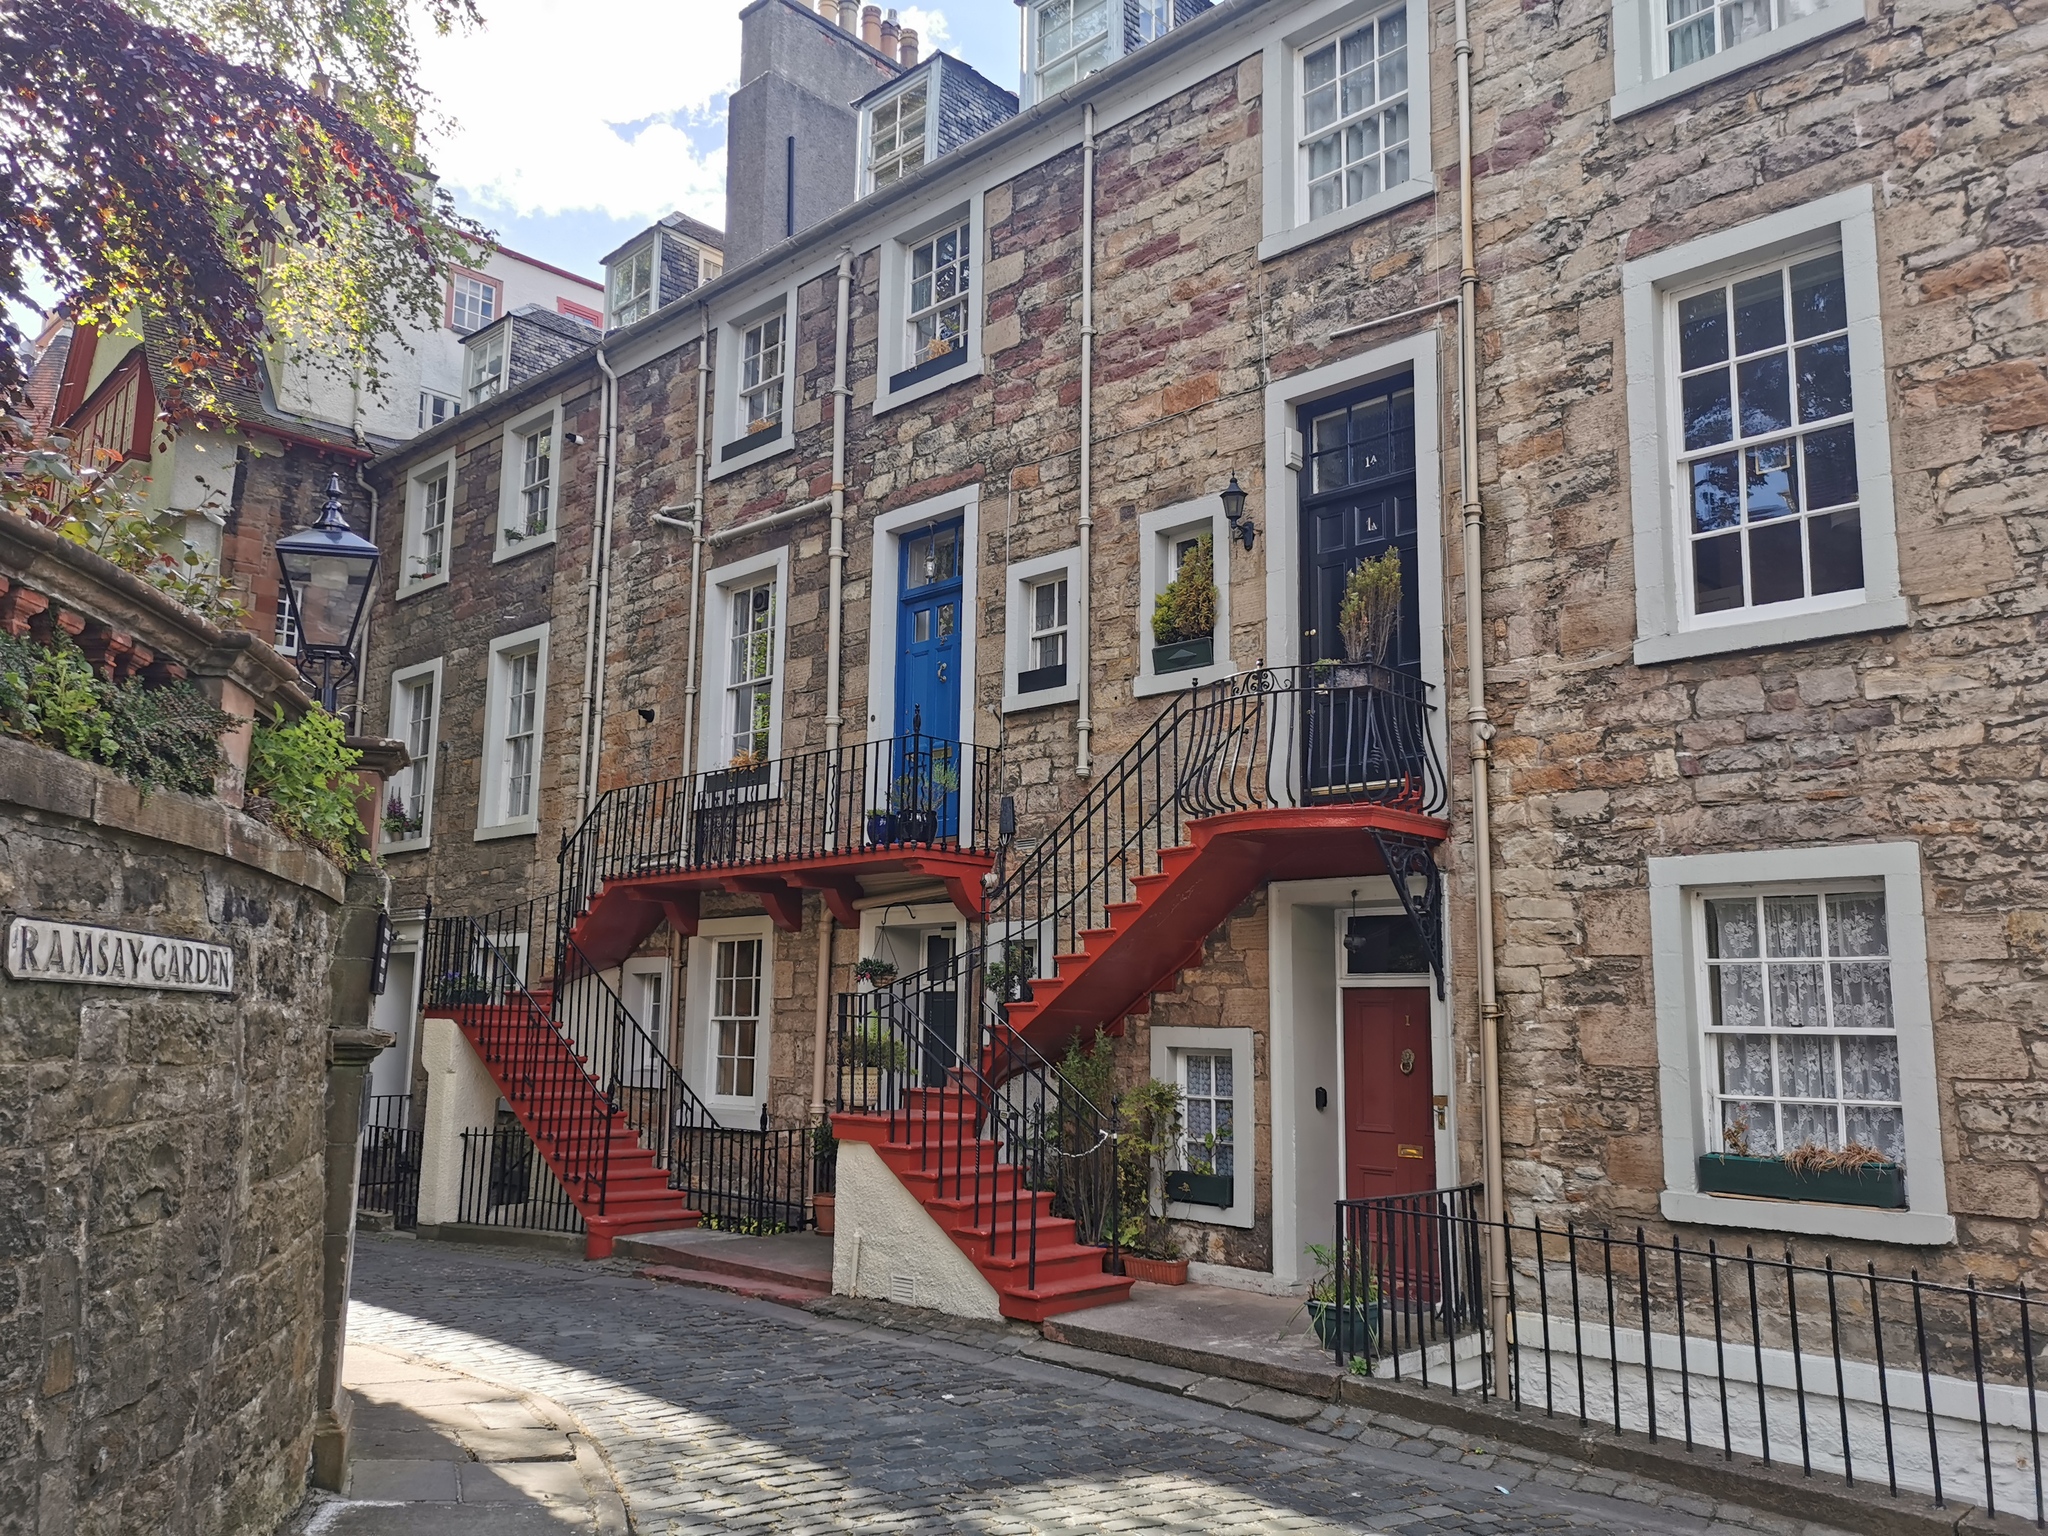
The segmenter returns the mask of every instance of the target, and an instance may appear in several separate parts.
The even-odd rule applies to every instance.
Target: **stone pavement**
[[[314,1495],[287,1529],[291,1536],[417,1536],[488,1530],[494,1536],[626,1536],[628,1524],[623,1502],[599,1455],[565,1410],[547,1400],[352,1337],[343,1376],[356,1401],[349,1485],[341,1496]]]
[[[932,1334],[642,1280],[625,1264],[591,1264],[367,1236],[359,1238],[351,1347],[370,1342],[560,1404],[601,1449],[641,1536],[747,1531],[1031,1532],[1153,1530],[1240,1533],[1692,1533],[1821,1536],[1820,1530],[1512,1448],[1455,1443],[1455,1435],[1325,1405],[1299,1426],[1287,1404],[1228,1403],[1173,1386],[1111,1379],[1064,1364],[1032,1331],[927,1318]]]

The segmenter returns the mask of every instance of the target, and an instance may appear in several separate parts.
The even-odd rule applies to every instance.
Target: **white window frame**
[[[1623,265],[1623,295],[1638,627],[1633,659],[1648,664],[1904,627],[1910,612],[1900,588],[1873,194],[1865,185]],[[1676,294],[1716,279],[1839,244],[1847,304],[1864,572],[1861,600],[1828,597],[1691,618],[1685,592],[1690,578],[1675,467],[1681,428],[1675,414]]]
[[[278,593],[272,646],[281,656],[294,657],[298,656],[300,634],[288,589],[281,585]]]
[[[705,1104],[725,1127],[757,1128],[760,1109],[767,1102],[773,1066],[776,940],[773,920],[764,914],[702,920],[697,934],[690,938],[686,976],[687,1002],[684,1029],[686,1066],[682,1069]],[[713,1022],[717,945],[720,940],[758,938],[762,945],[761,1010],[757,1029],[755,1092],[748,1096],[717,1093],[717,1034]]]
[[[467,336],[485,328],[499,318],[504,305],[504,284],[498,280],[467,269],[451,268],[448,307],[449,329],[459,336]],[[491,312],[476,324],[465,328],[457,321],[460,286],[465,281],[489,291]]]
[[[460,414],[462,409],[462,403],[459,397],[435,389],[421,388],[420,395],[419,430],[424,431]],[[448,409],[437,419],[429,419],[429,404],[444,404]]]
[[[409,694],[412,686],[424,680],[432,687],[432,708],[429,720],[429,740],[424,756],[414,756],[412,763],[401,774],[409,788],[415,786],[422,818],[421,832],[411,838],[383,840],[380,847],[385,854],[427,849],[432,843],[434,792],[442,714],[445,698],[443,686],[443,658],[437,657],[429,661],[393,671],[385,735],[404,741],[411,752]],[[385,785],[386,805],[392,785]],[[385,807],[381,804],[377,809],[380,821]]]
[[[677,1000],[670,961],[664,956],[643,956],[624,960],[621,969],[621,995],[631,1016],[647,1033],[664,1058],[672,1059]],[[654,1087],[663,1085],[660,1064],[652,1059],[636,1060],[636,1042],[628,1042],[620,1068],[622,1080],[634,1087]],[[655,979],[660,987],[663,1015],[658,1028],[650,1028],[643,1008],[646,979]]]
[[[983,330],[985,322],[987,253],[983,194],[977,190],[964,203],[956,199],[916,210],[899,233],[883,241],[880,252],[878,369],[872,410],[876,416],[982,374],[983,362]],[[964,223],[969,230],[970,257],[965,356],[933,374],[892,389],[890,380],[920,365],[910,354],[909,329],[912,254],[916,247],[944,230]]]
[[[920,160],[917,165],[901,171],[885,185],[895,185],[931,164],[938,156],[937,136],[940,94],[939,73],[944,65],[935,60],[928,68],[916,71],[895,89],[870,101],[863,106],[861,116],[858,196],[864,196],[876,190],[873,144],[876,116],[885,109],[892,109],[911,93],[922,90],[925,97],[923,141]]]
[[[1161,1214],[1169,1220],[1250,1229],[1254,1224],[1257,1193],[1257,1145],[1254,1037],[1252,1029],[1175,1026],[1155,1026],[1149,1031],[1150,1075],[1155,1079],[1181,1083],[1180,1057],[1185,1054],[1231,1054],[1233,1082],[1233,1203],[1226,1208],[1162,1201]]]
[[[788,613],[790,604],[789,547],[785,545],[714,569],[707,574],[701,598],[706,638],[701,696],[707,703],[699,713],[698,763],[706,771],[725,767],[731,755],[726,749],[729,728],[726,713],[730,673],[730,603],[732,594],[758,585],[765,578],[773,581],[776,593],[768,759],[780,758],[786,697]]]
[[[718,326],[715,445],[711,455],[710,478],[717,479],[792,450],[795,444],[799,378],[795,364],[798,355],[796,289],[792,287],[739,312]],[[747,435],[744,397],[740,386],[747,332],[779,313],[783,320],[783,405],[780,431],[758,444],[734,452]]]
[[[1010,564],[1005,570],[1005,654],[1002,709],[1008,713],[1078,701],[1081,671],[1091,660],[1083,636],[1082,565],[1078,546]],[[1020,673],[1031,668],[1030,644],[1032,637],[1031,590],[1039,584],[1062,577],[1068,582],[1067,679],[1063,685],[1021,694],[1016,687]]]
[[[494,563],[527,554],[556,542],[559,529],[564,473],[563,409],[560,396],[541,407],[506,424],[500,442],[499,504],[493,558]],[[549,478],[550,497],[547,526],[539,534],[525,534],[525,487],[523,481],[526,439],[543,430],[551,433],[552,453]]]
[[[1183,691],[1235,674],[1230,654],[1230,554],[1237,547],[1230,542],[1229,525],[1217,494],[1139,514],[1139,599],[1136,617],[1138,667],[1132,683],[1134,697],[1151,697]],[[1214,654],[1211,666],[1160,675],[1153,666],[1152,612],[1157,599],[1172,577],[1170,569],[1174,542],[1191,533],[1205,533],[1213,539],[1218,593]]]
[[[396,596],[400,600],[449,583],[453,551],[458,482],[456,454],[452,450],[412,470],[405,482],[405,509]],[[426,486],[445,475],[447,483],[447,506],[442,531],[442,548],[439,569],[431,576],[415,577],[421,544],[425,534]]]
[[[1263,232],[1256,254],[1264,261],[1436,193],[1430,70],[1430,16],[1426,0],[1325,0],[1296,14],[1285,31],[1262,41],[1266,131],[1262,134],[1263,174]],[[1307,53],[1396,4],[1406,5],[1408,29],[1409,174],[1406,180],[1314,221],[1307,219],[1307,184],[1300,164],[1304,57]]]
[[[1614,95],[1610,104],[1611,117],[1617,120],[1678,97],[1712,81],[1745,71],[1764,61],[1865,23],[1865,0],[1822,0],[1814,13],[1674,71],[1669,69],[1665,21],[1667,0],[1614,0],[1613,45]]]
[[[660,307],[659,300],[662,259],[662,238],[657,231],[607,264],[605,276],[604,330],[609,331],[635,323],[653,313]],[[648,256],[649,281],[643,311],[624,318],[615,300],[613,275],[630,264],[636,264],[642,255]],[[637,295],[632,304],[636,306],[643,301]]]
[[[1100,70],[1091,70],[1050,92],[1042,88],[1039,55],[1040,12],[1051,0],[1029,0],[1025,7],[1025,53],[1020,105],[1027,108],[1037,102],[1070,89]],[[1125,55],[1124,0],[1106,0],[1109,23],[1108,40],[1110,45],[1108,55],[1100,69],[1107,69]],[[1071,0],[1076,9],[1092,4],[1094,0]]]
[[[471,335],[485,338],[480,342],[472,339],[464,343],[462,401],[464,409],[472,409],[504,394],[509,387],[509,326],[495,324]],[[487,393],[478,395],[472,379],[477,371],[475,365],[478,359],[493,357],[498,359],[497,384]]]
[[[545,623],[492,639],[489,651],[485,730],[475,841],[537,834],[546,760],[546,716],[548,675],[549,625]],[[511,656],[532,649],[536,654],[533,788],[531,812],[522,816],[508,816],[504,802],[506,762],[504,754],[508,704],[508,669]]]
[[[1947,1201],[1927,957],[1922,880],[1918,844],[1903,842],[1760,850],[1648,859],[1649,896],[1664,1160],[1663,1216],[1674,1221],[1901,1244],[1937,1245],[1955,1242],[1956,1228]],[[1892,994],[1904,1107],[1908,1210],[1889,1210],[1812,1202],[1739,1198],[1698,1191],[1697,1157],[1724,1149],[1705,1119],[1706,1087],[1712,1069],[1701,1012],[1702,931],[1696,905],[1703,895],[1795,888],[1819,890],[1854,885],[1883,887],[1892,976]]]

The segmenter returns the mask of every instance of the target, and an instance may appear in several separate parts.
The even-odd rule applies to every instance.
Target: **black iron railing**
[[[807,1128],[771,1129],[765,1104],[758,1128],[701,1126],[679,1130],[668,1149],[671,1186],[687,1192],[689,1204],[701,1213],[707,1225],[723,1230],[762,1233],[804,1229],[811,1221],[812,1132]]]
[[[435,919],[429,925],[426,1003],[478,1007],[478,1039],[487,1058],[511,1071],[515,1099],[587,1208],[603,1213],[608,1175],[611,1114],[621,1114],[678,1188],[691,1137],[718,1129],[718,1122],[669,1059],[664,1044],[652,1036],[567,932],[570,916],[553,896],[480,917]]]
[[[1249,672],[1181,694],[1115,764],[1108,766],[1071,812],[1009,870],[989,902],[990,941],[1011,940],[1035,946],[1040,959],[1081,950],[1081,934],[1108,926],[1110,905],[1134,899],[1136,878],[1161,871],[1161,853],[1186,842],[1188,821],[1232,811],[1346,804],[1378,804],[1434,815],[1446,806],[1446,780],[1428,728],[1428,685],[1404,673],[1377,664],[1320,664]]]
[[[462,1167],[457,1219],[460,1223],[538,1231],[581,1234],[587,1229],[576,1205],[519,1124],[509,1123],[461,1131]]]
[[[1508,1257],[1509,1379],[1500,1393],[1520,1410],[1599,1424],[1731,1459],[1740,1455],[1890,1492],[2030,1516],[2047,1527],[2040,1424],[2048,1407],[2037,1382],[2041,1300],[2022,1285],[2004,1289],[1878,1273],[1875,1267],[1706,1246],[1537,1220],[1502,1224]],[[1459,1391],[1490,1390],[1481,1246],[1492,1233],[1469,1188],[1337,1204],[1338,1301],[1366,1326],[1328,1339],[1340,1364]]]
[[[561,858],[563,900],[578,912],[607,878],[823,858],[871,848],[922,846],[994,846],[998,790],[995,751],[920,733],[879,739],[614,789],[604,794],[565,844]]]
[[[407,1231],[417,1226],[423,1128],[412,1124],[409,1095],[366,1095],[360,1140],[357,1210],[391,1216],[394,1228]]]
[[[989,1228],[988,1256],[1026,1263],[1026,1287],[1036,1286],[1038,1260],[1055,1222],[1073,1221],[1075,1242],[1105,1245],[1114,1271],[1120,1247],[1113,1105],[1094,1105],[1054,1066],[1005,1025],[981,952],[969,952],[905,985],[839,995],[835,1039],[836,1109],[887,1117],[890,1143],[917,1148],[921,1170],[937,1182],[937,1198],[966,1202],[972,1228]]]

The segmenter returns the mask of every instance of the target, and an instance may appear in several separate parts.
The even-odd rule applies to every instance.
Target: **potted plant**
[[[902,842],[931,844],[938,835],[940,810],[944,796],[958,789],[958,777],[949,760],[934,752],[929,762],[919,764],[896,778],[894,799],[896,829]]]
[[[813,1205],[816,1228],[821,1235],[832,1235],[836,1229],[836,1186],[835,1179],[837,1143],[829,1118],[823,1118],[811,1130],[811,1146],[813,1161]]]
[[[1022,945],[1006,945],[1000,957],[987,960],[983,968],[984,987],[994,996],[999,1007],[1032,1000],[1031,980],[1034,967]]]
[[[1234,1203],[1234,1174],[1217,1172],[1219,1138],[1213,1130],[1185,1151],[1184,1168],[1166,1171],[1164,1175],[1164,1193],[1167,1200],[1182,1203],[1227,1208]]]
[[[439,1001],[448,1004],[475,1004],[489,1001],[492,989],[488,981],[474,972],[450,970],[444,973],[437,991]]]
[[[1116,1161],[1120,1215],[1117,1232],[1124,1274],[1156,1283],[1181,1284],[1186,1281],[1187,1261],[1178,1251],[1171,1228],[1162,1215],[1155,1214],[1157,1194],[1167,1160],[1173,1156],[1182,1138],[1182,1097],[1178,1084],[1152,1078],[1133,1089],[1117,1104]]]
[[[1314,1332],[1325,1349],[1341,1349],[1348,1355],[1370,1357],[1376,1353],[1381,1311],[1376,1278],[1357,1245],[1347,1241],[1341,1249],[1330,1245],[1308,1244],[1308,1251],[1318,1266],[1318,1273],[1313,1277],[1306,1306]],[[1346,1287],[1340,1301],[1340,1265],[1345,1276],[1363,1278],[1363,1295],[1357,1294],[1356,1285]]]
[[[853,967],[853,976],[856,982],[870,988],[887,986],[897,976],[897,966],[892,962],[880,956],[867,956],[858,960]]]
[[[894,813],[886,807],[868,809],[866,813],[866,834],[869,844],[886,845],[896,842],[898,836],[897,819]]]
[[[841,1031],[839,1043],[840,1066],[845,1070],[842,1079],[849,1111],[867,1111],[885,1108],[884,1074],[900,1074],[909,1066],[910,1048],[873,1012]]]
[[[424,809],[408,815],[400,794],[394,789],[389,798],[382,821],[382,827],[385,838],[393,843],[421,836],[424,828]]]
[[[1214,637],[1218,611],[1218,592],[1214,576],[1213,537],[1205,534],[1185,556],[1178,572],[1156,598],[1152,620],[1154,673],[1163,674],[1209,666],[1213,663]]]
[[[1380,556],[1362,561],[1348,574],[1339,606],[1339,628],[1348,660],[1355,664],[1384,665],[1400,623],[1402,596],[1402,568],[1399,550],[1391,547]],[[1363,674],[1348,678],[1340,668],[1339,683],[1361,683],[1366,680]]]
[[[1726,1152],[1701,1155],[1698,1161],[1698,1181],[1701,1192],[1762,1198],[1812,1201],[1893,1209],[1906,1208],[1903,1168],[1874,1148],[1855,1141],[1837,1149],[1809,1141],[1775,1157],[1752,1152],[1747,1121],[1736,1120],[1723,1130]]]

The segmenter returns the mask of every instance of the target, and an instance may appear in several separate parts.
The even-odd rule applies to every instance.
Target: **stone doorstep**
[[[803,1262],[812,1256],[810,1239],[799,1245],[788,1240],[793,1234],[767,1239],[692,1230],[676,1233],[651,1233],[617,1239],[614,1255],[674,1270],[698,1271],[732,1280],[757,1282],[817,1298],[831,1295],[832,1276],[829,1255],[823,1264]],[[669,1274],[649,1278],[671,1279]]]
[[[585,1235],[460,1223],[421,1224],[413,1235],[418,1239],[476,1246],[501,1247],[528,1252],[556,1253],[581,1259],[585,1254],[586,1240]]]
[[[1774,1514],[1874,1536],[2012,1536],[2040,1530],[2033,1522],[1958,1504],[1939,1509],[1920,1495],[1892,1498],[1740,1456],[1731,1461],[1607,1429],[1530,1416],[1487,1400],[1339,1372],[1319,1372],[1090,1327],[1068,1316],[1041,1324],[1044,1342],[1028,1344],[1019,1352],[1030,1358],[1287,1422],[1304,1423],[1333,1401],[1421,1424],[1463,1430]]]
[[[687,1268],[670,1265],[647,1265],[635,1268],[634,1273],[641,1278],[661,1282],[717,1291],[746,1298],[771,1301],[802,1308],[820,1301],[822,1293],[813,1288],[695,1268]]]

